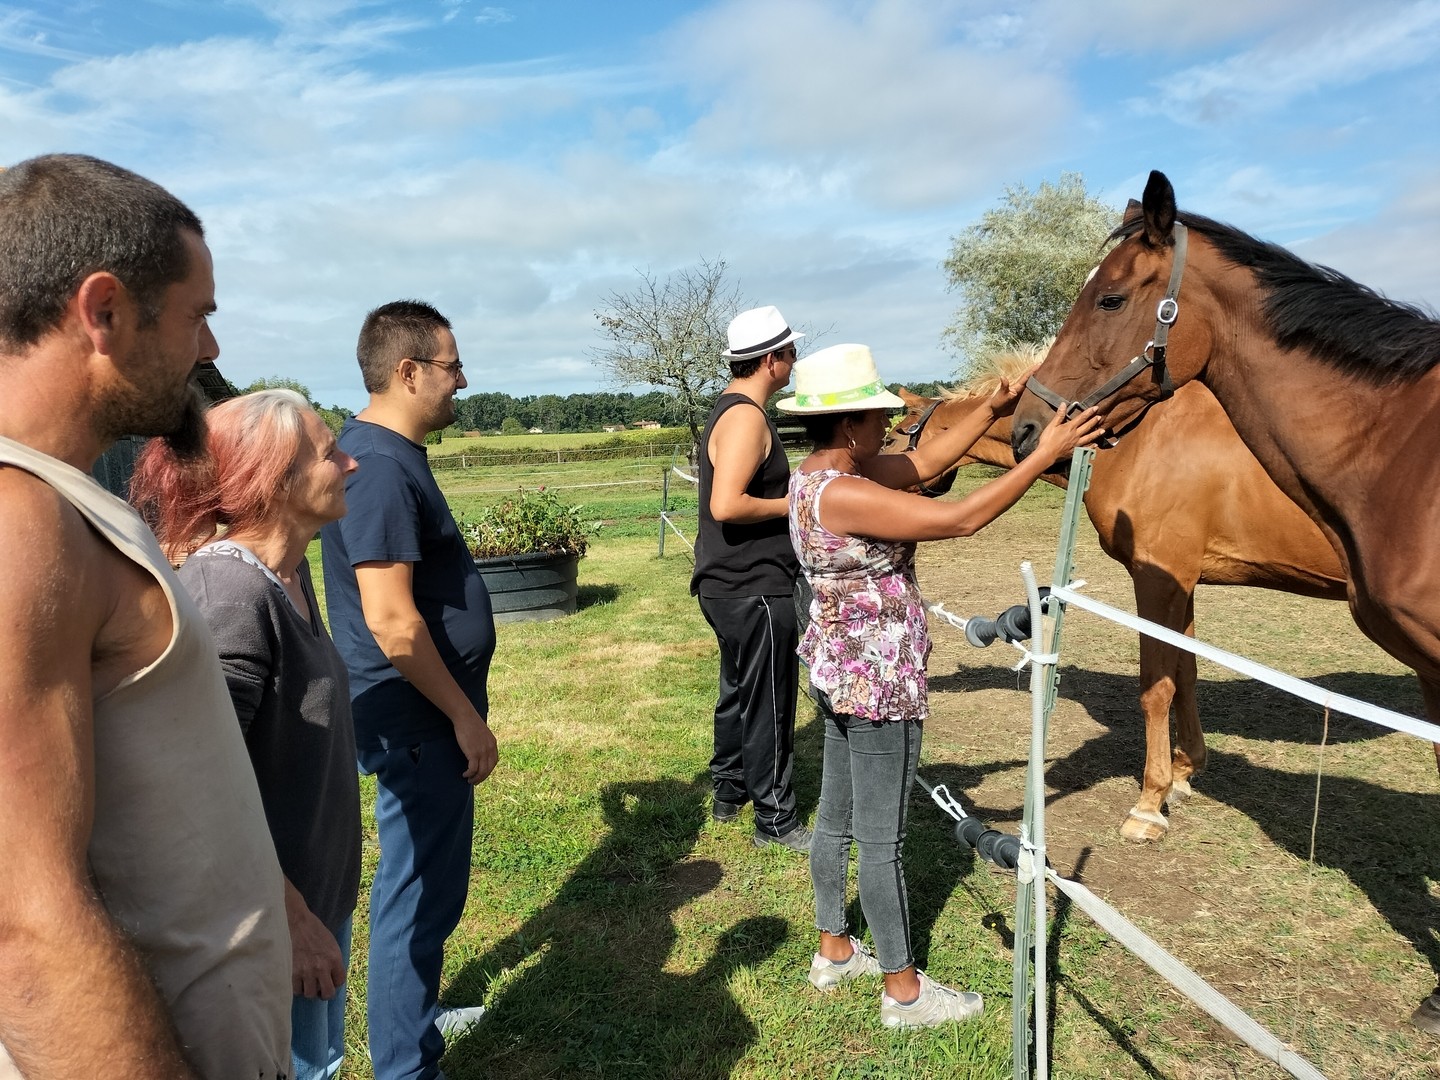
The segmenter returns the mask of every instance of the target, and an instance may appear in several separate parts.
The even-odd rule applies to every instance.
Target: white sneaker
[[[917,972],[921,991],[914,1003],[902,1004],[886,994],[882,994],[881,1017],[884,1026],[892,1028],[927,1028],[953,1021],[962,1021],[979,1015],[983,1008],[983,999],[978,993],[957,991],[934,982],[924,972]]]
[[[437,1010],[435,1025],[440,1032],[447,1040],[462,1035],[480,1021],[486,1012],[483,1006],[450,1008],[441,1006]]]
[[[836,988],[841,984],[863,976],[881,974],[881,967],[871,952],[852,935],[849,939],[854,952],[846,961],[838,963],[830,960],[817,953],[813,956],[808,977],[811,984],[818,990],[827,991]]]

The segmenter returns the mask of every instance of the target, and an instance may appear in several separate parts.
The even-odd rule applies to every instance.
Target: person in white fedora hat
[[[906,809],[928,710],[925,666],[929,650],[926,617],[914,574],[915,541],[969,536],[1007,510],[1055,459],[1097,439],[1101,426],[1093,408],[1065,424],[1060,417],[1046,429],[1034,454],[1012,470],[957,501],[938,501],[905,491],[952,468],[997,417],[1010,414],[1028,376],[1001,385],[968,419],[907,454],[881,456],[890,414],[904,405],[881,381],[869,348],[847,343],[816,352],[795,365],[796,393],[776,407],[803,418],[815,449],[791,477],[789,527],[794,550],[814,592],[809,623],[800,647],[825,727],[822,782],[809,858],[820,941],[808,978],[821,991],[863,976],[882,976],[881,1020],[888,1027],[928,1027],[980,1014],[981,996],[944,987],[915,968],[901,853],[906,830]],[[850,934],[846,914],[846,874],[851,840],[859,849],[859,902],[874,943],[874,954]]]
[[[733,376],[711,412],[698,446],[699,524],[691,589],[716,636],[720,653],[719,692],[714,714],[714,747],[710,767],[713,788],[712,815],[717,822],[734,821],[747,801],[754,806],[754,844],[807,852],[811,833],[800,824],[792,784],[793,737],[798,683],[798,620],[793,596],[799,569],[787,530],[789,464],[778,432],[763,410],[768,399],[788,382],[800,335],[773,306],[741,311],[728,325],[728,348],[721,353]]]

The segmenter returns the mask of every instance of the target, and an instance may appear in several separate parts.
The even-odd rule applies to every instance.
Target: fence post
[[[1036,1078],[1042,1080],[1048,1076],[1048,1025],[1046,987],[1046,924],[1044,802],[1044,746],[1059,681],[1055,656],[1059,647],[1064,608],[1056,601],[1047,619],[1042,617],[1033,572],[1028,563],[1022,565],[1032,615],[1033,639],[1037,656],[1046,657],[1048,663],[1031,660],[1032,733],[1021,836],[1031,866],[1021,865],[1017,880],[1012,986],[1012,1064],[1015,1080],[1029,1080],[1030,1041],[1033,1021]],[[1083,448],[1074,452],[1059,536],[1052,585],[1070,584],[1075,540],[1094,455],[1092,448]],[[1032,1006],[1031,954],[1034,961]]]
[[[668,468],[662,471],[662,496],[659,531],[657,558],[663,558],[668,509],[668,494],[670,470]]]

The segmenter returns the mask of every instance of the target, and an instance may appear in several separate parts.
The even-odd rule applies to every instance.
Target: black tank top
[[[721,395],[711,413],[701,437],[699,456],[699,524],[691,589],[692,594],[708,597],[749,596],[791,596],[799,565],[790,541],[787,516],[742,524],[717,522],[709,511],[714,469],[708,452],[714,424],[729,409],[738,405],[759,408],[747,396],[732,393]],[[745,489],[745,493],[756,498],[783,498],[788,492],[789,467],[777,429],[766,416],[772,449]]]

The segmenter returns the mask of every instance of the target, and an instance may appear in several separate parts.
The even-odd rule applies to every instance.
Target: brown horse
[[[1084,503],[1105,553],[1123,565],[1133,580],[1138,615],[1179,632],[1194,635],[1194,592],[1196,583],[1257,586],[1334,599],[1345,597],[1345,583],[1338,561],[1321,532],[1271,481],[1241,441],[1213,396],[1201,385],[1184,386],[1172,400],[1151,410],[1114,448],[1097,453]],[[1146,756],[1140,799],[1121,826],[1122,836],[1135,841],[1161,840],[1169,827],[1162,810],[1167,799],[1190,794],[1189,778],[1203,769],[1207,756],[1196,703],[1196,664],[1194,655],[1144,635],[1140,639],[1140,705],[1145,720]],[[965,460],[1013,468],[1010,419],[1000,419],[977,442]],[[921,438],[951,427],[986,399],[988,386],[938,402],[924,426]],[[909,411],[892,432],[886,452],[902,451],[907,440],[900,436],[936,401],[901,392]],[[1015,377],[1045,354],[1040,350],[1001,359],[999,374]],[[1170,716],[1173,701],[1177,744],[1171,749]],[[1064,487],[1064,476],[1048,473],[1045,479]]]
[[[1081,292],[1047,358],[1023,396],[1014,415],[1012,442],[1019,458],[1029,452],[1058,400],[1097,403],[1110,430],[1122,430],[1174,386],[1199,380],[1213,392],[1239,434],[1281,490],[1302,507],[1326,536],[1346,573],[1351,612],[1362,631],[1388,653],[1417,671],[1429,719],[1440,723],[1440,470],[1440,323],[1418,308],[1393,302],[1329,269],[1311,266],[1285,250],[1208,219],[1177,212],[1172,186],[1162,173],[1152,172],[1141,204],[1132,203],[1115,235],[1119,240]]]

